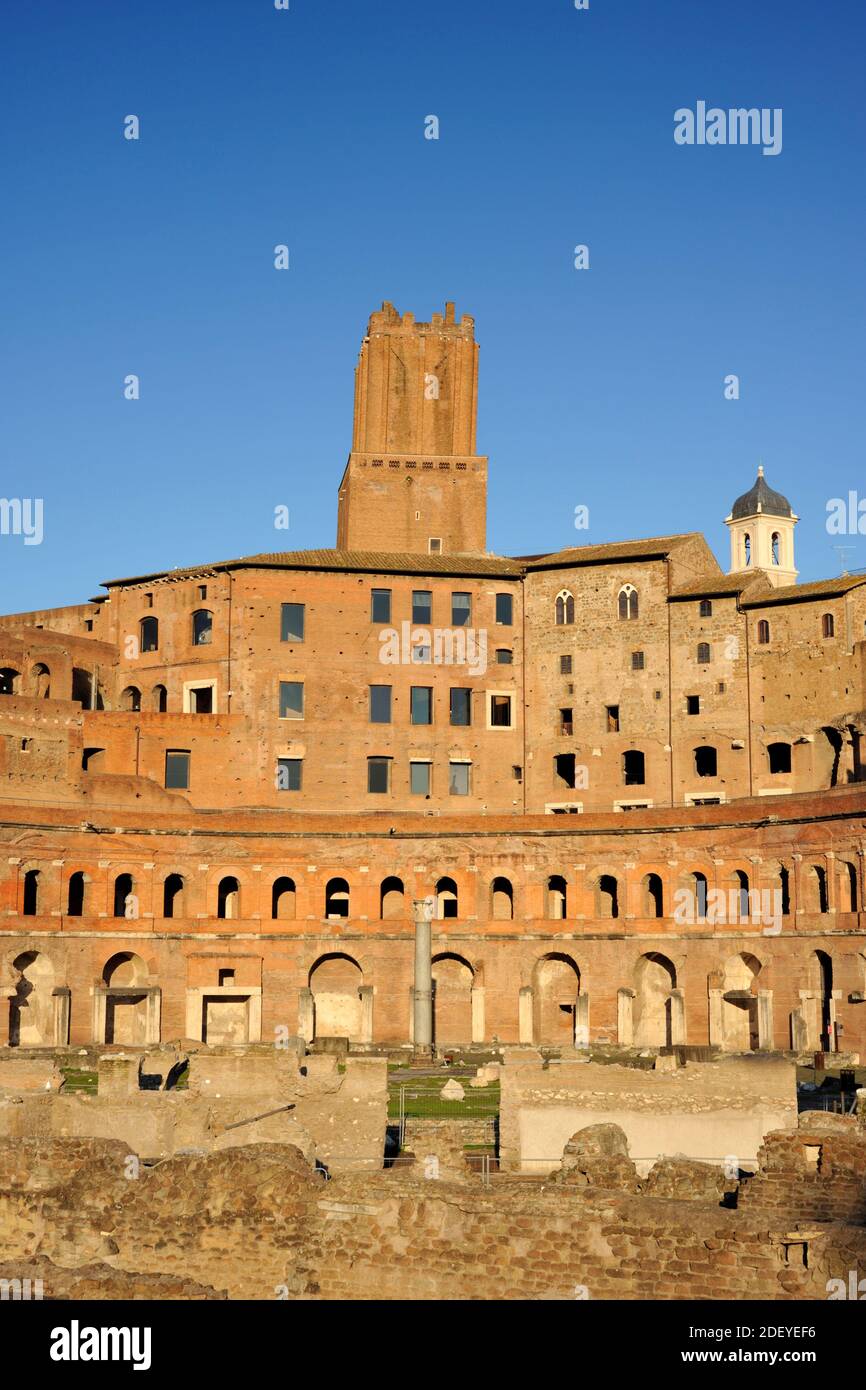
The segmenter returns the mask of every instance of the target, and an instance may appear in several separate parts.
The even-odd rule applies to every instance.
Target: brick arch
[[[472,964],[464,955],[451,951],[442,951],[435,954],[432,961],[433,989],[433,1037],[436,1044],[472,1042],[472,990],[475,983],[476,973]]]

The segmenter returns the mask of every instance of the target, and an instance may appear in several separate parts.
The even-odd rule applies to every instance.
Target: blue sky
[[[130,0],[122,4],[46,0],[6,7],[2,22],[3,335],[2,496],[45,499],[43,544],[0,535],[0,609],[9,612],[87,599],[106,578],[272,550],[334,545],[337,486],[350,444],[354,363],[369,313],[385,299],[425,320],[448,299],[475,318],[481,349],[478,447],[490,457],[489,547],[506,554],[699,528],[727,568],[724,517],[763,459],[769,483],[789,496],[800,517],[796,553],[803,581],[839,572],[835,543],[849,544],[848,567],[866,566],[866,536],[827,535],[827,500],[866,487],[864,459],[864,6],[852,0],[828,8],[805,0],[595,0],[582,12],[569,0],[374,0],[293,0],[287,12],[267,0]],[[709,105],[783,108],[783,152],[770,158],[757,147],[676,146],[674,110]],[[273,269],[275,244],[289,244],[290,270]],[[590,270],[573,269],[575,244],[590,246]],[[126,114],[142,121],[138,142],[122,138]],[[140,400],[123,399],[126,374],[140,376]],[[274,507],[290,508],[290,531],[274,531]],[[575,506],[590,507],[590,530],[574,531]],[[740,400],[724,399],[726,374],[740,376]],[[424,118],[439,117],[440,140],[424,140]]]

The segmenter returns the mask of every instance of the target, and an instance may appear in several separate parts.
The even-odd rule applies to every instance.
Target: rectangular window
[[[302,774],[303,760],[295,758],[277,758],[277,791],[300,791],[302,786]]]
[[[426,687],[412,687],[410,694],[410,722],[414,725],[428,725],[432,723],[432,688]]]
[[[389,791],[389,781],[390,759],[386,758],[372,757],[367,759],[368,767],[368,793],[385,794]]]
[[[572,659],[571,655],[561,655],[559,659],[559,664],[560,674],[572,674]]]
[[[606,725],[607,731],[612,733],[620,731],[620,714],[618,705],[605,706],[606,714]]]
[[[304,686],[302,682],[289,682],[281,681],[279,685],[279,718],[284,719],[302,719],[304,715]]]
[[[504,625],[513,625],[513,596],[509,593],[497,593],[495,599],[495,620],[497,624]]]
[[[369,722],[380,724],[391,724],[391,703],[392,687],[388,685],[370,685],[369,690]]]
[[[435,554],[441,554],[442,550],[442,542],[441,538],[428,538],[428,553],[432,555]]]
[[[410,792],[414,795],[422,795],[426,796],[430,794],[431,778],[431,766],[429,762],[422,762],[412,761],[410,765]]]
[[[560,754],[554,756],[554,766],[555,780],[562,783],[570,789],[574,789],[576,785],[576,756],[572,754]]]
[[[686,698],[687,714],[692,715],[696,715],[700,713],[700,697],[697,695],[688,695]]]
[[[189,789],[190,767],[190,750],[167,750],[165,757],[165,787],[171,789]]]
[[[471,595],[467,593],[457,592],[452,594],[452,607],[451,622],[453,627],[468,626],[471,622]]]
[[[432,591],[413,591],[412,600],[412,623],[429,624],[432,618]]]
[[[388,589],[380,589],[374,588],[371,593],[371,621],[377,623],[391,623],[391,601],[392,591]]]
[[[465,796],[469,795],[470,789],[470,763],[452,762],[449,765],[449,794]]]
[[[564,707],[559,709],[559,730],[562,735],[573,735],[573,709],[570,707]]]
[[[450,688],[450,724],[456,726],[469,726],[471,722],[471,688]]]
[[[712,616],[713,606],[711,601],[707,599],[700,600],[699,611],[699,615],[702,617],[708,617]]]
[[[207,585],[198,585],[198,596],[199,600],[203,600],[207,598]]]
[[[213,685],[191,687],[189,692],[190,712],[201,714],[208,714],[213,713]]]
[[[512,699],[510,695],[490,694],[489,721],[491,728],[512,728]]]
[[[304,640],[305,624],[305,605],[296,603],[282,603],[281,608],[281,642],[300,642]]]
[[[632,654],[632,670],[644,670],[644,655],[643,651],[634,651]]]

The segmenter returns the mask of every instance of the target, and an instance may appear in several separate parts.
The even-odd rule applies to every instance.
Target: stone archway
[[[351,1042],[361,1042],[363,1031],[363,973],[357,962],[348,955],[337,953],[320,958],[310,970],[309,985],[313,1004],[312,1038],[331,1037],[346,1037]]]
[[[573,960],[565,954],[550,953],[537,961],[533,969],[533,1040],[536,1044],[567,1045],[574,1045],[581,981],[579,969]]]
[[[132,952],[119,952],[107,962],[103,971],[105,1000],[104,1043],[109,1044],[132,1045],[144,1045],[151,1040],[149,1034],[149,970],[141,957]]]
[[[45,954],[34,950],[21,953],[13,962],[14,991],[9,997],[9,1045],[25,1047],[52,1046],[58,1041],[54,992],[55,974],[53,965]]]
[[[472,995],[474,972],[469,962],[455,954],[443,953],[434,957],[432,963],[433,993],[433,1045],[472,1042]]]
[[[721,1027],[720,1045],[725,1051],[740,1052],[756,1051],[760,1046],[757,990],[761,963],[751,954],[744,952],[729,958],[725,963],[722,976]]]
[[[675,1018],[673,993],[676,988],[676,971],[672,962],[666,957],[653,951],[642,956],[638,962],[635,971],[634,1016],[634,1046],[658,1047],[669,1046],[675,1041],[683,1041],[678,1036],[678,1022]]]

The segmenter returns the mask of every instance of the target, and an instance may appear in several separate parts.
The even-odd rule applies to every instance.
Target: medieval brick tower
[[[370,319],[356,370],[353,438],[352,449],[339,490],[337,547],[348,552],[389,551],[424,554],[483,554],[486,550],[486,507],[487,459],[476,454],[477,371],[478,347],[474,337],[474,319],[465,315],[457,323],[451,301],[427,323],[416,323],[412,313],[400,314],[388,301]]]

